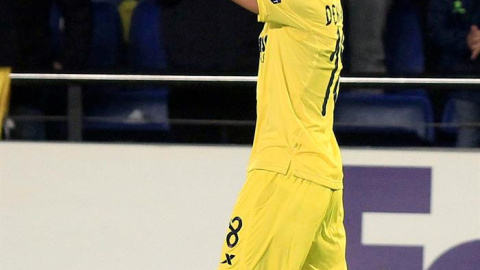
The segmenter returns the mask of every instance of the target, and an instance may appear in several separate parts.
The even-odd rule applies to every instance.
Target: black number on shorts
[[[237,244],[239,240],[238,232],[241,230],[242,226],[242,221],[240,217],[236,217],[232,219],[229,225],[230,232],[227,234],[226,241],[228,247],[231,248],[235,247]],[[236,225],[236,227],[233,226]]]
[[[322,107],[322,116],[325,116],[326,114],[327,105],[328,101],[331,91],[332,86],[335,85],[334,93],[335,99],[336,100],[337,93],[339,85],[339,74],[337,74],[337,72],[339,68],[340,57],[342,48],[342,38],[340,32],[340,30],[337,30],[337,36],[338,36],[336,44],[335,50],[331,55],[329,60],[332,62],[335,60],[335,67],[332,71],[326,91],[323,104]]]

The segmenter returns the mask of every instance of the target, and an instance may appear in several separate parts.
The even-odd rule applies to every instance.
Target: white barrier
[[[65,270],[69,269],[128,270],[134,269],[151,270],[214,270],[220,259],[220,249],[227,227],[230,212],[245,177],[245,171],[250,149],[245,147],[124,145],[4,143],[0,144],[0,270]],[[346,184],[347,231],[352,242],[350,246],[358,251],[367,246],[423,247],[422,260],[410,270],[428,269],[445,253],[462,244],[480,239],[480,152],[466,152],[435,150],[382,150],[344,149],[343,154],[347,168],[346,175],[368,173],[373,167],[372,175],[389,168],[395,175],[385,175],[387,180],[409,183],[402,192],[406,201],[419,199],[420,211],[405,205],[405,213],[356,210],[349,208],[350,193],[356,184],[351,181]],[[432,195],[408,193],[410,184],[413,191],[423,189],[414,183],[423,183]],[[353,250],[350,259],[351,269],[362,269]],[[407,177],[411,169],[419,169],[410,175],[424,175],[415,180]],[[379,254],[363,252],[365,256],[375,261]],[[362,215],[359,220],[347,217],[357,211]],[[370,188],[367,198],[382,191]],[[362,234],[355,236],[357,228]],[[395,207],[405,202],[399,201]]]

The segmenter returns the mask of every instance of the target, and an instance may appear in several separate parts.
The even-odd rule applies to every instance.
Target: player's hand
[[[475,61],[478,57],[480,54],[480,45],[478,45],[472,49],[472,51],[470,59],[473,61]]]
[[[467,42],[469,49],[473,51],[475,47],[479,45],[480,43],[480,30],[477,25],[472,25],[470,29],[470,31],[467,37]]]

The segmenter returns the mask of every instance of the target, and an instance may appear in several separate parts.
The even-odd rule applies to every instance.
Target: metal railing
[[[173,75],[133,75],[111,74],[50,74],[28,73],[13,73],[9,76],[13,82],[18,81],[34,81],[39,82],[43,81],[70,82],[132,82],[155,83],[170,83],[195,82],[224,83],[256,83],[258,77],[254,76],[195,76]],[[397,86],[432,86],[439,87],[460,86],[464,87],[473,86],[480,86],[480,79],[474,78],[391,78],[357,77],[341,77],[340,82],[344,85],[353,87],[358,86],[374,86],[378,87],[387,85],[388,86],[396,85]]]
[[[160,84],[164,85],[175,84],[201,83],[254,84],[257,82],[257,76],[196,76],[174,75],[142,75],[120,74],[52,74],[30,73],[14,73],[10,74],[12,84],[21,83],[36,84],[49,83],[68,84],[67,97],[67,114],[65,117],[57,116],[41,116],[37,117],[27,116],[17,116],[15,119],[22,121],[40,121],[38,120],[57,121],[66,120],[68,124],[69,141],[82,141],[82,120],[86,118],[97,121],[113,122],[119,119],[104,119],[92,117],[84,117],[82,105],[82,88],[78,85],[85,84],[120,83],[121,84]],[[340,81],[343,87],[353,88],[366,87],[376,88],[389,87],[433,87],[437,89],[451,89],[452,87],[465,88],[469,88],[474,91],[480,90],[480,79],[474,78],[393,78],[371,77],[342,77]],[[188,119],[169,119],[170,123],[182,125],[207,125],[220,126],[224,125],[245,126],[252,126],[256,122],[247,120],[210,120]],[[437,127],[441,125],[435,123],[429,124]]]

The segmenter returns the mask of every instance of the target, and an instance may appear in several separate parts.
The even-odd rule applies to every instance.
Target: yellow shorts
[[[219,269],[258,270],[341,270],[347,269],[345,257],[346,237],[343,222],[344,215],[343,208],[343,190],[332,190],[304,179],[262,170],[254,170],[248,173],[247,179],[235,205],[223,246]]]

